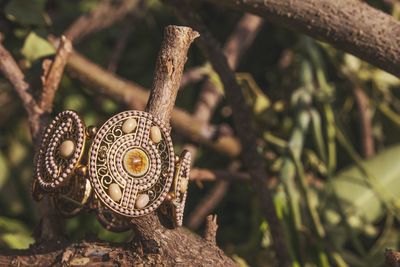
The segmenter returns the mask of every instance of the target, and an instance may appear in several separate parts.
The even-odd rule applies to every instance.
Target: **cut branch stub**
[[[156,65],[152,88],[149,100],[147,104],[146,111],[158,118],[168,125],[182,77],[183,69],[187,59],[186,55],[190,45],[199,34],[188,27],[169,26],[165,28],[164,35],[164,39],[158,57]]]

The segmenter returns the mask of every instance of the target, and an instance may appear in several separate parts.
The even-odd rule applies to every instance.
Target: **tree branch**
[[[217,215],[208,215],[206,219],[206,224],[204,232],[204,239],[213,244],[216,244],[216,235],[218,227],[217,220]]]
[[[87,59],[78,53],[74,51],[69,56],[67,68],[69,70],[81,80],[96,90],[116,101],[125,104],[128,108],[143,110],[149,95],[148,90],[139,85],[111,73]],[[240,145],[236,138],[228,136],[221,137],[216,140],[211,140],[214,133],[211,127],[205,126],[182,109],[174,107],[171,117],[171,123],[175,130],[186,135],[194,141],[205,144],[216,150],[229,156],[234,157],[240,154]]]
[[[190,179],[193,181],[202,181],[209,182],[222,180],[231,181],[242,181],[247,182],[251,180],[250,174],[241,172],[226,170],[212,170],[201,168],[195,168],[191,170],[190,175]]]
[[[373,134],[372,123],[371,112],[369,106],[369,101],[368,97],[364,91],[360,87],[356,86],[353,90],[354,97],[357,105],[359,119],[360,133],[362,150],[362,154],[364,158],[368,158],[372,157],[375,153],[375,148]]]
[[[203,198],[189,215],[187,221],[187,227],[190,229],[195,230],[199,228],[203,222],[206,217],[212,212],[224,197],[229,187],[230,182],[223,180],[218,180],[208,194],[206,194]]]
[[[51,113],[53,106],[53,101],[64,71],[64,68],[67,62],[68,56],[72,50],[72,45],[70,41],[63,35],[60,39],[60,43],[57,50],[54,60],[44,60],[43,65],[44,72],[41,78],[43,86],[42,92],[39,103],[39,106],[43,112]]]
[[[104,29],[119,21],[125,17],[126,15],[134,10],[140,2],[139,0],[128,0],[120,1],[121,3],[116,5],[112,4],[112,1],[108,0],[103,0],[97,7],[94,11],[88,14],[80,16],[65,32],[64,35],[70,40],[75,43],[79,42],[84,38],[94,33]]]
[[[39,109],[38,105],[32,95],[29,91],[30,85],[25,81],[25,77],[17,64],[10,53],[9,53],[0,42],[0,70],[8,81],[11,83],[18,95],[22,102],[23,106],[26,111],[29,118],[29,124],[33,125],[35,118],[35,114],[39,113]]]
[[[198,37],[198,32],[188,32],[186,28],[171,27],[167,27],[165,31],[165,39],[163,43],[157,60],[153,83],[153,84],[146,110],[163,121],[168,125],[170,120],[171,115],[182,76],[184,65],[186,62],[186,56],[188,48],[194,39]],[[174,35],[175,39],[167,38]],[[182,38],[177,40],[176,38]]]
[[[370,6],[362,1],[354,0],[294,0],[290,1],[272,0],[204,0],[220,5],[228,6],[239,10],[253,13],[261,16],[273,22],[291,29],[311,36],[315,38],[326,42],[341,50],[352,54],[399,77],[400,77],[400,22],[391,16]]]
[[[169,26],[164,30],[164,39],[157,59],[152,89],[146,110],[168,125],[179,87],[188,49],[193,40],[198,37],[198,33],[187,27]],[[135,218],[131,220],[134,225],[137,235],[136,241],[143,252],[148,249],[160,251],[160,255],[170,254],[175,261],[178,257],[182,261],[183,265],[195,265],[193,261],[204,260],[204,251],[194,253],[195,248],[194,244],[199,243],[199,238],[191,234],[190,235],[181,228],[174,230],[165,229],[160,223],[155,214],[153,213],[140,218]],[[207,248],[203,245],[204,249],[208,251],[211,262],[215,265],[219,265],[226,264],[230,266],[233,265],[230,259],[222,255],[218,248],[212,246]],[[162,259],[161,263],[166,264],[166,260]],[[193,247],[193,251],[188,247]]]
[[[201,35],[197,44],[211,63],[214,69],[219,75],[225,89],[225,94],[231,106],[233,113],[233,120],[236,127],[237,133],[242,145],[242,155],[243,164],[254,179],[254,187],[258,190],[258,194],[264,215],[268,222],[271,230],[275,252],[281,266],[291,266],[291,262],[284,238],[283,230],[280,222],[277,216],[274,204],[266,183],[267,177],[265,162],[261,155],[257,151],[257,136],[252,128],[250,113],[246,107],[245,101],[240,88],[236,80],[235,74],[230,68],[226,59],[218,43],[186,2],[172,0],[168,0],[169,3],[173,3],[180,11],[176,13],[193,28],[200,32]]]

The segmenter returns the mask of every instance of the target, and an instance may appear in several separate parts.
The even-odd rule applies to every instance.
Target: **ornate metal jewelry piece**
[[[139,111],[125,111],[108,120],[98,131],[89,152],[89,176],[97,197],[111,210],[121,215],[129,217],[135,217],[149,213],[157,208],[165,198],[171,186],[174,172],[174,154],[172,142],[167,129],[161,122],[148,113]]]
[[[143,216],[158,209],[162,205],[170,216],[175,227],[182,225],[183,213],[187,193],[190,165],[190,155],[187,151],[183,152],[181,157],[175,157],[172,141],[167,127],[159,120],[147,112],[133,110],[120,113],[112,117],[96,131],[93,127],[85,128],[84,123],[74,111],[65,111],[58,114],[45,130],[40,148],[37,155],[35,179],[33,183],[33,195],[36,200],[40,200],[44,194],[50,194],[56,207],[62,215],[67,217],[75,215],[84,208],[94,209],[98,219],[105,228],[114,231],[123,231],[129,229],[129,218]],[[85,150],[85,143],[91,141],[88,151]],[[92,187],[95,194],[92,196]]]

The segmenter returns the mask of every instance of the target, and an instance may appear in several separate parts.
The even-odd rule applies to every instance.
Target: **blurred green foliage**
[[[286,238],[295,266],[383,266],[383,252],[386,247],[397,248],[399,244],[400,148],[398,144],[400,131],[400,80],[352,56],[273,24],[266,23],[251,47],[245,54],[238,68],[237,78],[243,89],[247,104],[253,113],[254,124],[259,134],[259,150],[268,164],[277,212],[285,227]],[[32,147],[25,113],[16,94],[4,78],[0,76],[0,248],[27,248],[33,241],[31,234],[39,219],[38,210],[30,195],[30,185],[32,178]],[[55,52],[46,39],[47,34],[58,36],[80,15],[97,7],[99,0],[76,1],[47,0],[2,0],[1,5],[0,26],[4,45],[10,50],[23,68],[35,94],[35,88],[40,88],[41,61]],[[268,223],[262,218],[254,189],[244,182],[233,182],[215,211],[219,216],[218,244],[242,266],[272,266],[273,258]],[[117,74],[149,88],[152,80],[155,60],[165,25],[179,23],[168,8],[157,1],[148,1],[145,15],[135,22],[117,69]],[[126,108],[122,105],[101,95],[66,72],[56,97],[54,113],[71,108],[81,114],[88,125],[98,125],[111,115]],[[98,64],[107,67],[112,53],[125,25],[133,22],[129,18],[84,40],[76,49]],[[198,11],[217,38],[223,43],[242,14],[208,4],[196,4]],[[119,241],[128,240],[133,233],[114,234],[103,229],[90,213],[66,220],[69,234],[74,241],[93,235],[106,240]],[[361,157],[363,142],[361,137],[360,114],[354,94],[354,88],[361,88],[367,98],[374,143],[378,155],[366,160]],[[229,164],[230,159],[202,146],[194,165],[212,169],[222,169]],[[204,73],[223,91],[218,78],[197,48],[193,47],[189,54],[187,67],[203,66]],[[202,81],[188,86],[180,91],[176,105],[192,112]],[[192,183],[185,214],[190,213],[212,186],[205,183],[201,188]],[[225,99],[218,107],[211,122],[232,124]],[[399,7],[391,9],[380,0],[370,0],[369,4],[399,16]],[[174,133],[177,149],[187,142],[187,138]]]

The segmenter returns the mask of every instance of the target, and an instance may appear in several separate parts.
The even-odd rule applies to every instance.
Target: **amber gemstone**
[[[125,155],[123,159],[123,161],[124,169],[130,174],[136,177],[144,175],[147,171],[149,167],[149,160],[147,155],[145,152],[138,148],[133,148],[128,151]]]

